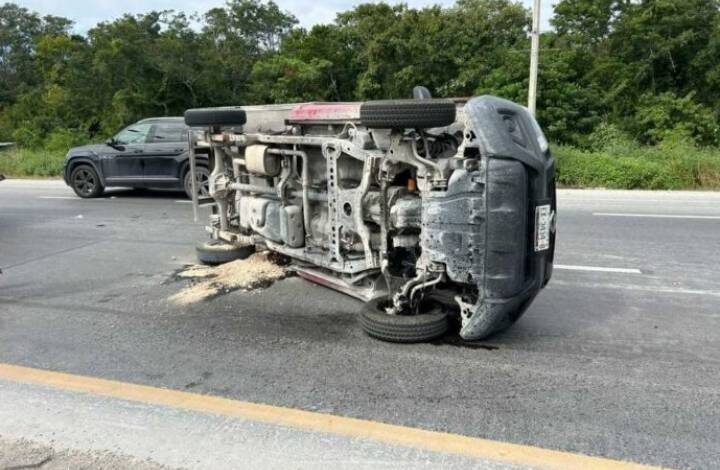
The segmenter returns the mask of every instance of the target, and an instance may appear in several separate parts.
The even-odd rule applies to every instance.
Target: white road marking
[[[115,196],[98,198],[84,199],[74,196],[38,196],[37,199],[55,199],[66,200],[89,201],[100,201],[113,200],[117,198]],[[174,203],[192,204],[192,200],[175,200]],[[199,205],[202,207],[212,203],[204,203]]]
[[[677,199],[651,199],[641,198],[629,199],[631,198],[623,199],[611,198],[589,197],[576,198],[566,197],[559,197],[558,201],[562,203],[566,202],[579,203],[592,203],[599,202],[622,203],[666,203],[697,204],[715,204],[720,202],[720,196],[716,199],[689,199],[685,200]]]
[[[210,206],[214,204],[214,202],[206,202],[204,203],[198,203],[199,207],[205,207]],[[192,204],[193,201],[189,200],[177,200],[173,202],[187,204]]]
[[[691,215],[669,214],[623,213],[609,213],[597,212],[592,214],[595,216],[608,217],[627,217],[650,218],[658,218],[681,219],[715,220],[720,220],[720,216],[702,215]]]
[[[594,283],[590,283],[556,280],[551,280],[550,286],[556,285],[560,286],[579,287],[589,288],[612,289],[647,292],[657,293],[676,294],[692,295],[720,297],[720,291],[715,291],[696,289],[688,289],[664,286],[645,286],[629,284],[616,284]]]
[[[641,270],[634,268],[621,268],[605,267],[591,266],[569,265],[565,265],[555,264],[554,268],[562,270],[580,271],[597,272],[621,273],[632,274],[642,274]]]

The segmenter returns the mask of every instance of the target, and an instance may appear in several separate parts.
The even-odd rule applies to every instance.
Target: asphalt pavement
[[[173,274],[194,261],[194,242],[204,237],[202,224],[192,222],[192,207],[181,194],[117,190],[98,200],[80,200],[62,182],[5,180],[0,187],[0,363],[165,388],[588,455],[675,468],[718,468],[720,459],[720,193],[560,190],[556,270],[549,286],[513,328],[482,343],[468,345],[451,336],[430,344],[398,345],[381,343],[364,335],[356,322],[359,302],[294,277],[258,292],[233,292],[190,307],[180,307],[166,300],[187,284]],[[0,379],[0,435],[14,447],[21,438],[40,446],[53,442],[75,451],[91,447],[151,460],[159,465],[202,467],[210,462],[182,460],[189,450],[173,454],[170,443],[154,453],[140,445],[112,446],[112,438],[135,428],[122,421],[143,422],[116,402],[86,398],[82,429],[100,429],[94,419],[112,423],[114,432],[90,445],[87,437],[63,431],[73,419],[72,412],[55,418],[41,411],[78,409],[77,396]],[[465,464],[456,457],[403,450],[390,445],[364,448],[352,440],[320,445],[338,437],[289,437],[283,428],[271,428],[286,457],[305,452],[294,464],[299,468],[348,455],[360,465],[453,467]],[[201,414],[182,420],[175,411],[157,429],[171,429],[171,418],[203,427],[210,441],[236,429]],[[259,465],[274,463],[258,442],[247,439]],[[23,400],[44,405],[23,413]],[[331,448],[357,452],[324,455]],[[47,427],[32,426],[43,419]]]

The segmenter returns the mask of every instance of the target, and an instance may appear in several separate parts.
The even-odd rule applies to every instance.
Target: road
[[[270,422],[260,424],[169,406],[128,401],[121,396],[94,397],[92,384],[83,394],[4,377],[1,364],[7,364],[340,416],[421,429],[571,453],[677,468],[718,468],[720,456],[720,193],[560,190],[556,271],[550,284],[515,327],[478,345],[463,345],[453,336],[431,344],[401,346],[379,342],[364,336],[356,322],[359,302],[292,277],[259,292],[234,292],[194,306],[180,307],[166,300],[186,284],[173,274],[194,261],[193,242],[204,236],[201,224],[192,224],[192,208],[179,194],[119,191],[97,200],[79,200],[59,181],[6,181],[0,183],[0,432],[0,454],[25,439],[37,446],[55,446],[73,452],[104,450],[142,459],[149,465],[223,467],[197,449],[200,441],[225,454],[223,465],[233,468],[232,449],[254,466],[319,466],[323,460],[359,467],[474,466],[494,468],[493,459],[479,460],[434,448],[415,449],[348,436],[297,431]],[[203,430],[201,440],[189,430],[179,450],[178,429]],[[222,439],[241,430],[242,442]],[[103,436],[98,422],[105,422],[113,431]]]

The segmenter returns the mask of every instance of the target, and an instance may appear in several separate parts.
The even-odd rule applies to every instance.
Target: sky
[[[187,13],[204,12],[212,8],[224,5],[224,0],[127,0],[119,1],[97,0],[13,0],[18,4],[43,15],[48,14],[69,18],[75,22],[75,31],[83,33],[99,22],[115,19],[125,13],[140,13],[152,10],[179,10]],[[298,18],[302,26],[310,26],[314,24],[332,22],[337,12],[344,11],[363,1],[343,0],[274,0],[280,7]],[[547,29],[549,25],[548,21],[552,14],[552,6],[559,0],[542,0],[541,24],[543,29]],[[454,4],[455,0],[406,0],[403,2],[413,7],[420,7],[435,4],[446,6]],[[521,0],[527,6],[532,6],[532,0]],[[387,0],[387,3],[402,3],[394,0]]]

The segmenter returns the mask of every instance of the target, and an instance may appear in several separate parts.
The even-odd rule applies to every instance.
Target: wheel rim
[[[209,196],[209,175],[204,172],[198,175],[199,191],[199,195],[203,197]]]
[[[209,175],[205,172],[196,172],[196,188],[198,191],[198,197],[209,197]],[[189,175],[187,179],[187,184],[186,191],[188,194],[192,194],[192,183],[191,178]]]
[[[81,169],[76,172],[74,178],[74,186],[78,192],[84,195],[88,195],[92,194],[95,189],[97,184],[95,176],[89,171],[85,169]]]

